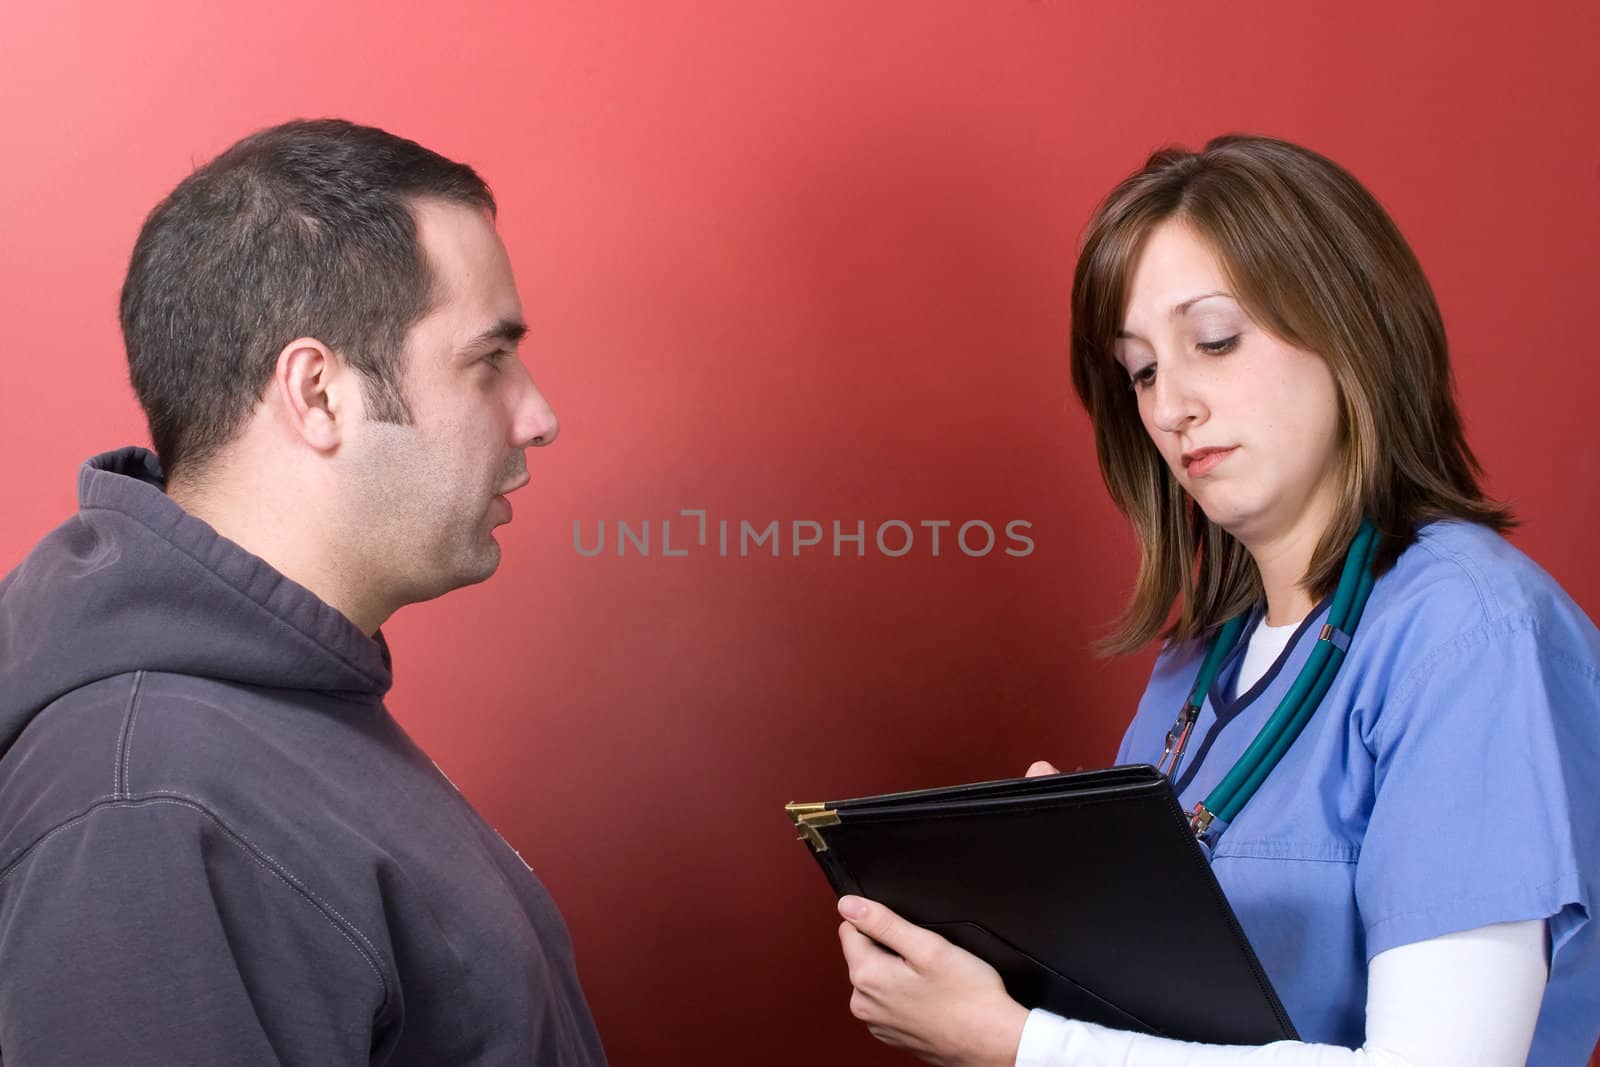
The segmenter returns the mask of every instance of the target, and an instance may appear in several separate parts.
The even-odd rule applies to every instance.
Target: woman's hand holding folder
[[[999,974],[989,964],[933,932],[909,922],[881,904],[848,894],[838,900],[839,913],[846,919],[839,932],[853,988],[851,1011],[878,1039],[942,1067],[1013,1067],[1028,1011],[1007,994]],[[1026,778],[1060,773],[1051,763],[1040,760],[1028,766]]]
[[[882,905],[855,895],[839,898],[838,910],[846,920],[838,930],[854,991],[850,1010],[880,1040],[943,1067],[1012,1067],[1029,1012],[1007,994],[999,974],[989,964],[930,931],[909,922]]]

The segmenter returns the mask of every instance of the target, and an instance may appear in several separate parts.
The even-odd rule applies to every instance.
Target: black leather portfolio
[[[1256,1045],[1297,1035],[1230,907],[1165,777],[1148,764],[809,804],[789,804],[787,810],[835,891],[872,898],[983,958],[998,970],[1015,1000],[1072,1018],[1183,1040]]]

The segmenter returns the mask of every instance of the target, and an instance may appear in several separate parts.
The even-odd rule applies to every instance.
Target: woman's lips
[[[1204,448],[1183,455],[1182,461],[1189,478],[1197,478],[1206,475],[1235,451],[1235,447],[1225,448]]]

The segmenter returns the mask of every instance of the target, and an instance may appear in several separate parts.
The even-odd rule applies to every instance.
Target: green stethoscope
[[[1326,622],[1304,667],[1264,727],[1232,768],[1202,802],[1196,804],[1189,820],[1196,837],[1204,837],[1214,819],[1233,820],[1305,727],[1332,683],[1343,661],[1374,582],[1371,565],[1379,539],[1371,521],[1364,519],[1348,550]],[[1174,779],[1200,710],[1226,658],[1238,642],[1247,618],[1242,614],[1225,622],[1209,646],[1191,693],[1166,738],[1166,748],[1157,770]]]

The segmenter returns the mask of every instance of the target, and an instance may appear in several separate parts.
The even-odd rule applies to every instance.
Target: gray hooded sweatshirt
[[[551,899],[517,854],[483,821],[383,707],[391,676],[388,650],[332,608],[170,501],[153,454],[128,448],[89,460],[79,475],[80,512],[46,537],[0,585],[0,1061],[7,1067],[53,1064],[182,1065],[603,1065],[604,1055],[576,976],[569,936]]]

